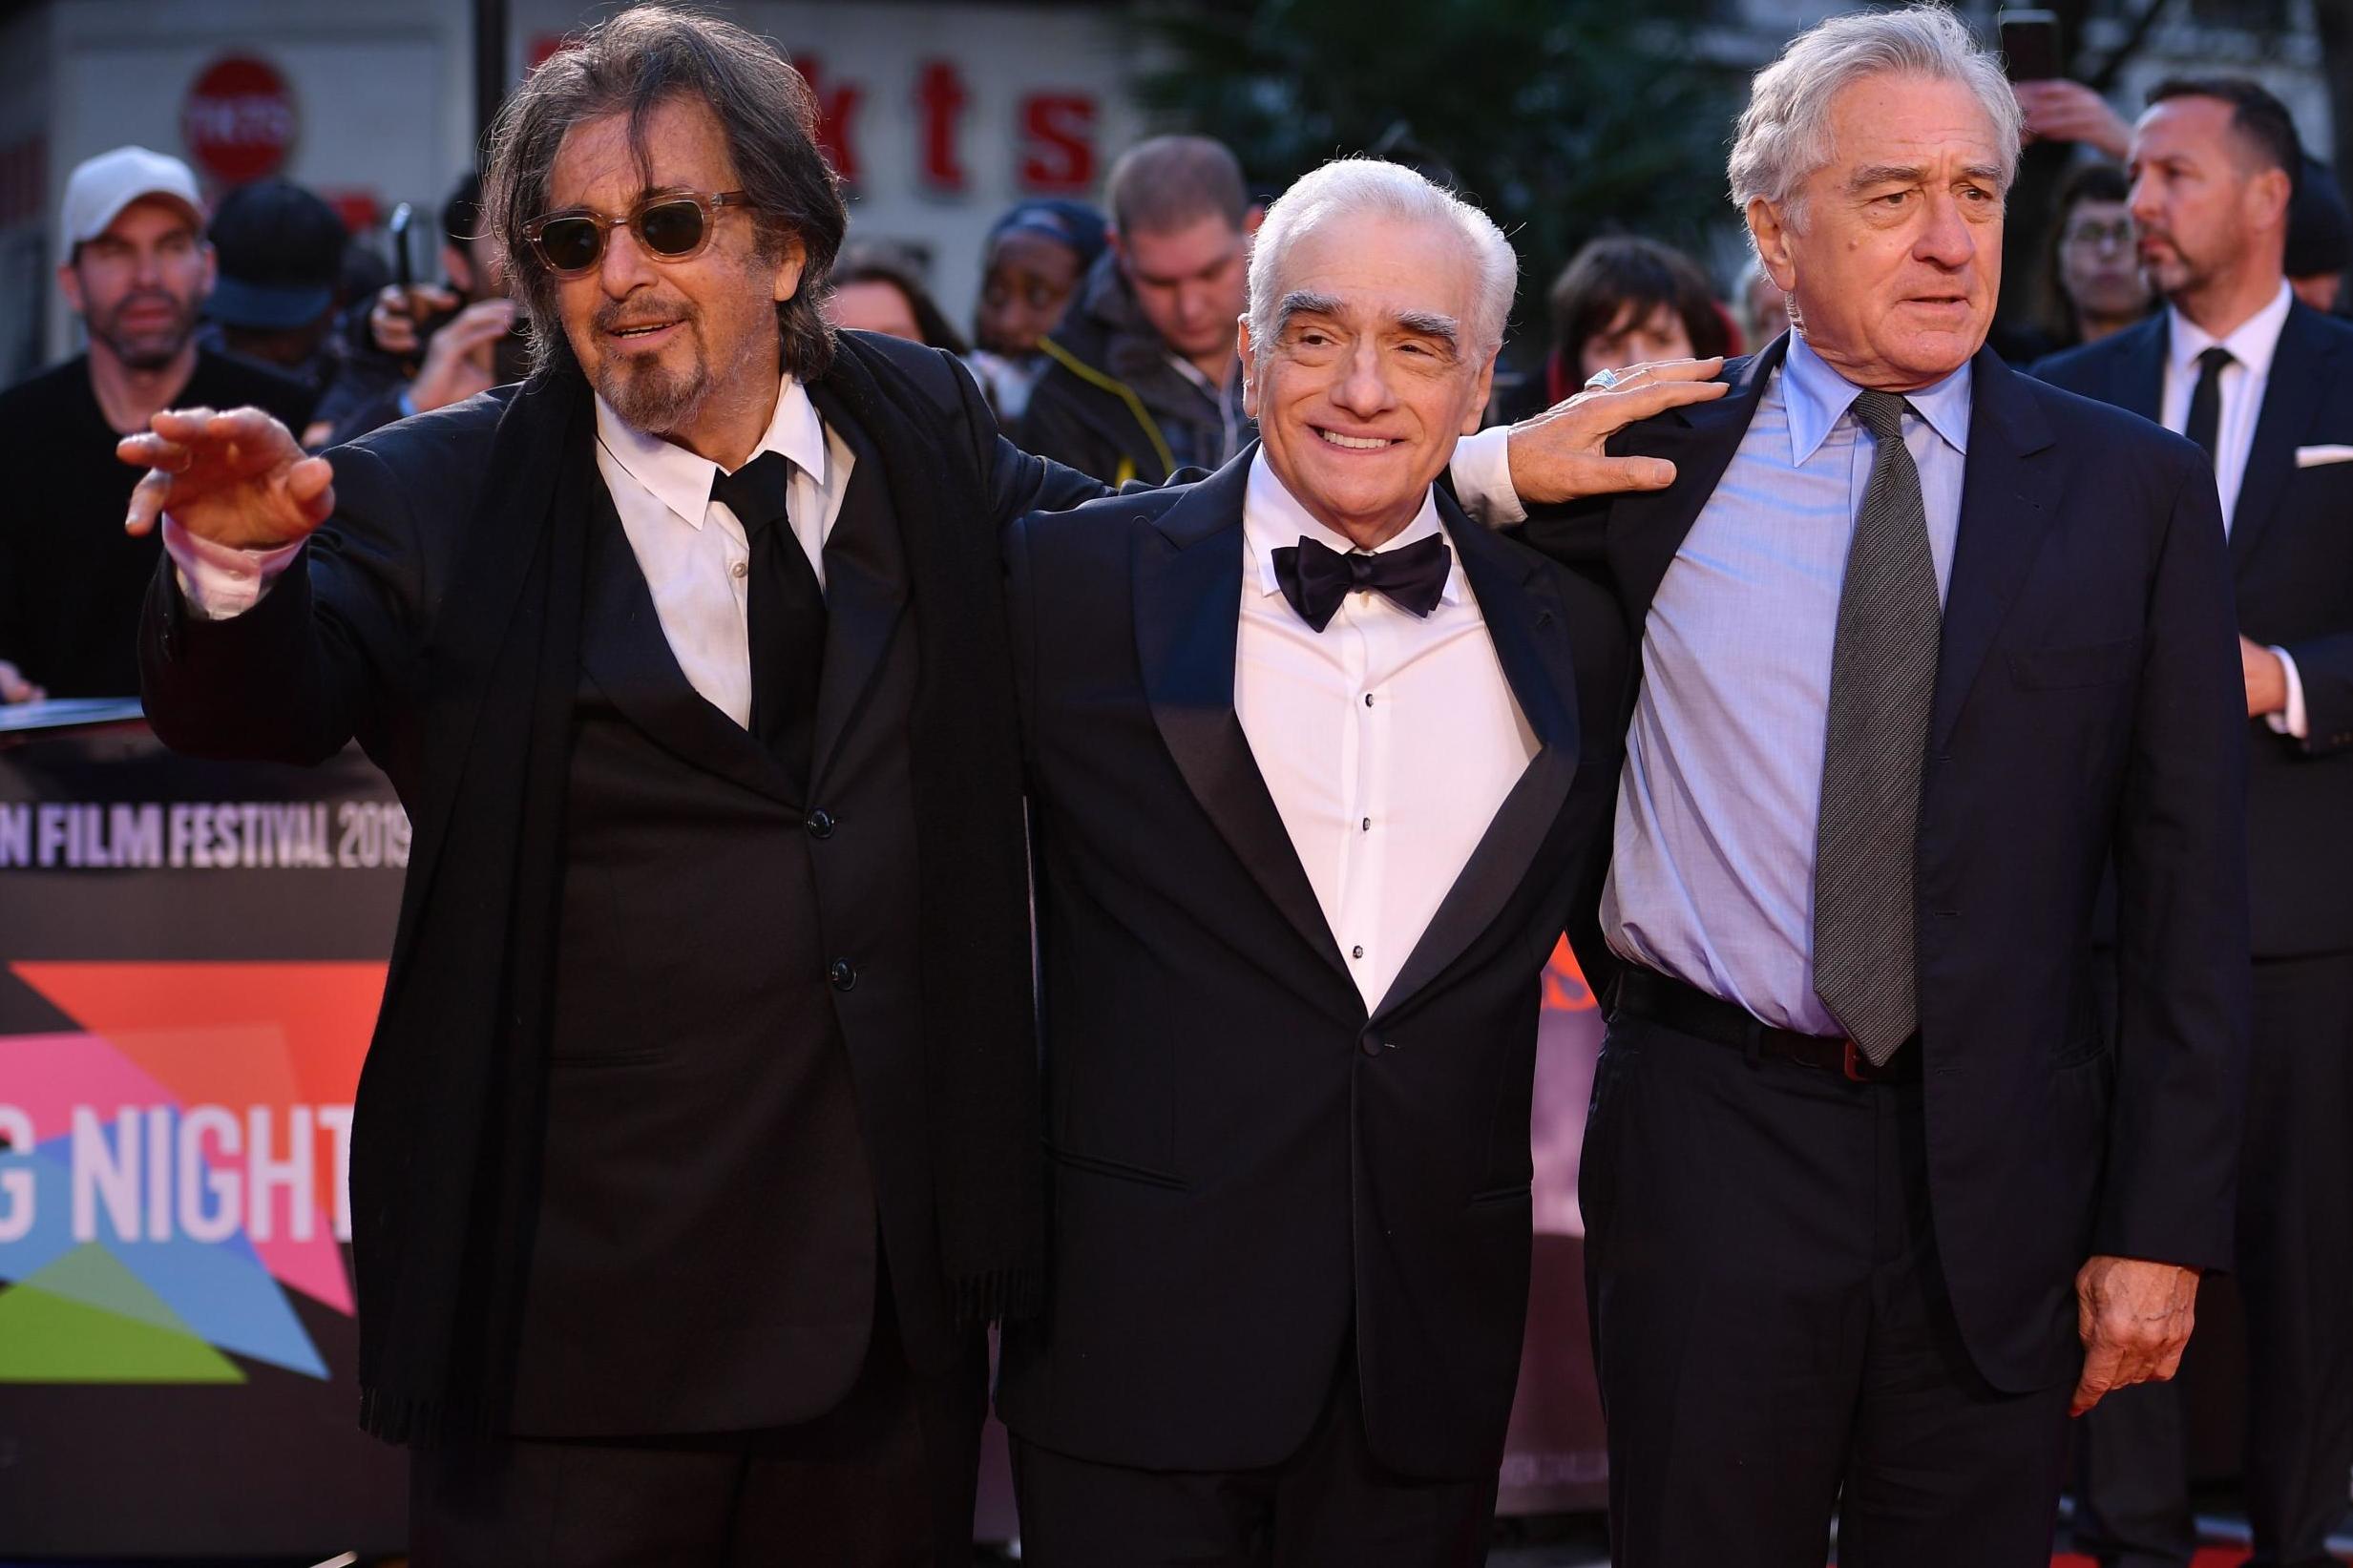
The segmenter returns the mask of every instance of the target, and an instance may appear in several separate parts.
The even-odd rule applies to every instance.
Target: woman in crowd
[[[1586,244],[1555,282],[1549,296],[1554,346],[1546,366],[1546,393],[1552,403],[1575,393],[1593,373],[1650,361],[1720,355],[1738,351],[1734,331],[1699,265],[1678,251],[1646,239],[1614,236]]]
[[[2152,296],[2138,267],[2128,204],[2129,187],[2124,172],[2111,163],[2100,162],[2079,165],[2061,187],[2045,271],[2043,309],[2049,352],[2098,340],[2139,321],[2151,307]]]
[[[829,309],[836,326],[883,333],[963,356],[970,348],[919,281],[914,268],[893,252],[875,247],[848,246],[832,270],[834,290]]]

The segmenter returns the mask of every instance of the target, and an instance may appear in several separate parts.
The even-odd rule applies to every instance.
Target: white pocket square
[[[2353,445],[2331,444],[2300,447],[2296,449],[2296,466],[2301,469],[2353,461]]]

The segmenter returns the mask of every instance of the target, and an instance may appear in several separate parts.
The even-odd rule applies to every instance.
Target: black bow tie
[[[1278,548],[1271,554],[1281,592],[1303,620],[1318,633],[1324,630],[1347,594],[1368,589],[1381,594],[1418,617],[1426,617],[1440,600],[1452,561],[1444,537],[1435,534],[1411,545],[1381,553],[1339,553],[1304,535],[1297,546]]]

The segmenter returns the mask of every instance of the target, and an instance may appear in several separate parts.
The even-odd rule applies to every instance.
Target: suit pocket
[[[1046,1150],[1049,1160],[1059,1166],[1093,1175],[1177,1191],[1190,1191],[1190,1183],[1175,1174],[1101,1157],[1080,1154],[1049,1143]]]
[[[2137,636],[2108,642],[2082,645],[2013,651],[2006,656],[2014,683],[2024,689],[2042,690],[2093,686],[2124,680],[2137,669],[2140,641]]]
[[[1532,1202],[1532,1181],[1522,1181],[1515,1184],[1493,1188],[1473,1194],[1467,1202],[1466,1206],[1473,1209],[1512,1203]]]
[[[2111,1055],[2111,1043],[2104,1034],[2096,1032],[2071,1042],[2051,1058],[2050,1067],[2053,1072],[2069,1071],[2102,1061]]]

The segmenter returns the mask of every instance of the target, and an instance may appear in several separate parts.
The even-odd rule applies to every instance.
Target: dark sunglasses
[[[749,199],[741,190],[710,194],[661,193],[644,198],[622,216],[613,217],[586,208],[572,208],[536,218],[524,225],[523,235],[542,263],[557,278],[578,278],[595,269],[603,258],[609,231],[626,225],[648,255],[661,261],[683,261],[697,255],[708,244],[720,209],[749,206]]]

